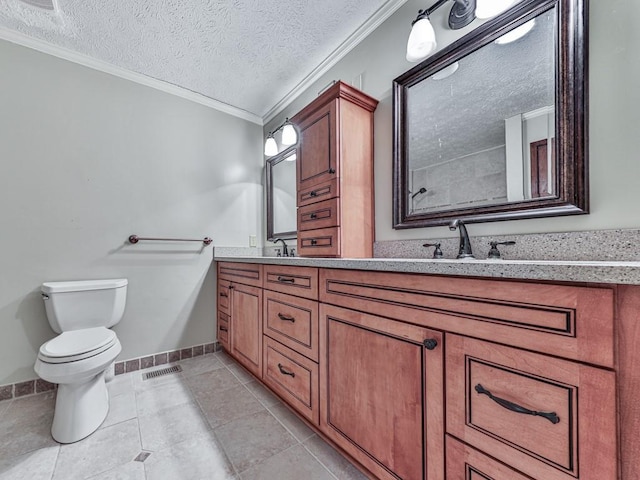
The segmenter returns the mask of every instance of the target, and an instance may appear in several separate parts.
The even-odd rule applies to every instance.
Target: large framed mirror
[[[297,233],[296,188],[296,148],[294,145],[266,161],[266,171],[267,209],[267,240],[272,241],[276,238],[295,238]]]
[[[394,80],[394,229],[447,225],[453,219],[478,222],[588,213],[587,108],[587,25],[586,0],[523,0],[503,14],[487,22]]]

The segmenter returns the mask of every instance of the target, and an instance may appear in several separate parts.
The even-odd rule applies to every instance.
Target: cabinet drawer
[[[612,368],[614,364],[614,297],[612,288],[579,287],[529,282],[444,277],[432,275],[410,274],[330,269],[320,269],[320,301],[394,318],[400,318],[415,324],[442,329],[491,341]]]
[[[218,331],[218,340],[225,348],[228,352],[230,346],[229,339],[229,316],[219,311],[218,316],[218,323],[217,327]]]
[[[318,302],[274,292],[265,291],[264,300],[264,334],[268,335],[301,354],[306,356],[317,362],[318,358]]]
[[[298,231],[304,231],[339,226],[339,216],[338,207],[339,203],[337,198],[332,199],[305,206],[298,209]]]
[[[258,264],[229,262],[218,262],[218,278],[224,280],[231,282],[235,282],[252,286],[262,287],[262,265]]]
[[[583,480],[616,479],[616,455],[615,376],[613,372],[572,362],[460,336],[446,334],[446,376],[447,432],[496,458],[537,479],[550,480],[576,478]]]
[[[484,455],[478,451],[448,436],[446,437],[446,480],[530,480],[530,477],[526,477],[506,466]]]
[[[225,312],[228,316],[230,313],[230,309],[229,311],[230,303],[230,293],[229,288],[231,282],[220,280],[218,282],[218,299],[217,304],[218,310]]]
[[[313,204],[339,196],[339,182],[337,178],[332,179],[332,180],[307,188],[299,190],[297,194],[297,204],[299,208],[307,205]]]
[[[318,269],[311,267],[296,267],[276,265],[264,265],[264,288],[270,290],[293,295],[317,300],[318,296]]]
[[[319,421],[319,399],[318,376],[318,364],[312,361],[268,337],[264,335],[264,368],[263,381],[277,393],[290,405],[311,422],[317,425]]]
[[[334,257],[340,255],[340,246],[339,227],[330,228],[300,232],[298,234],[298,251],[301,256],[311,256]]]

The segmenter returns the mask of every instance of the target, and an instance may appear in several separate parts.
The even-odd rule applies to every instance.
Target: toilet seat
[[[42,361],[48,363],[69,363],[95,356],[113,347],[117,341],[116,333],[104,327],[91,328],[67,331],[62,333],[53,339],[43,344],[40,348],[38,358]]]

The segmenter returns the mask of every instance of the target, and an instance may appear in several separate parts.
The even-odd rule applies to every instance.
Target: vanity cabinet
[[[373,175],[373,114],[378,102],[362,92],[342,82],[337,82],[291,119],[298,129],[300,134],[296,163],[297,167],[298,251],[301,256],[352,257],[372,257],[374,230]]]
[[[219,301],[218,332],[218,338],[221,343],[233,357],[258,378],[262,377],[262,316],[263,292],[261,287],[262,281],[262,266],[253,264],[235,264],[223,262],[218,264],[218,297]]]
[[[249,369],[335,447],[375,478],[386,480],[636,480],[640,448],[640,411],[637,406],[640,386],[636,372],[640,339],[640,286],[567,284],[273,265],[230,264],[219,263],[218,294],[230,293],[219,301],[219,326],[229,323],[230,353],[246,367],[250,351],[262,353],[262,371]]]

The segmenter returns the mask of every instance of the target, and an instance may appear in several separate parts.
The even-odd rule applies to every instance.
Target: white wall
[[[640,160],[640,136],[637,131],[640,124],[640,64],[637,53],[640,48],[640,3],[636,0],[590,0],[590,70],[589,109],[591,215],[477,224],[470,227],[470,234],[485,235],[577,231],[640,227]],[[381,101],[375,114],[375,150],[376,240],[393,240],[439,238],[458,235],[446,227],[400,230],[392,229],[392,104],[391,89],[393,79],[413,66],[405,60],[405,49],[411,23],[419,9],[426,7],[424,0],[409,0],[408,2],[291,104],[265,126],[263,136],[286,117],[291,117],[317,96],[318,91],[335,78],[350,83],[358,74],[363,74],[363,90]],[[445,6],[432,15],[441,48],[475,26],[476,22],[458,33],[443,28],[449,8]]]
[[[121,277],[130,279],[126,316],[115,328],[123,346],[122,359],[215,341],[215,276],[211,267],[212,246],[201,251],[200,244],[126,244],[128,235],[202,238],[208,234],[219,246],[248,246],[248,235],[261,233],[263,204],[261,127],[168,94],[0,40],[0,385],[35,378],[32,367],[39,346],[54,335],[47,322],[38,286],[44,281]]]

